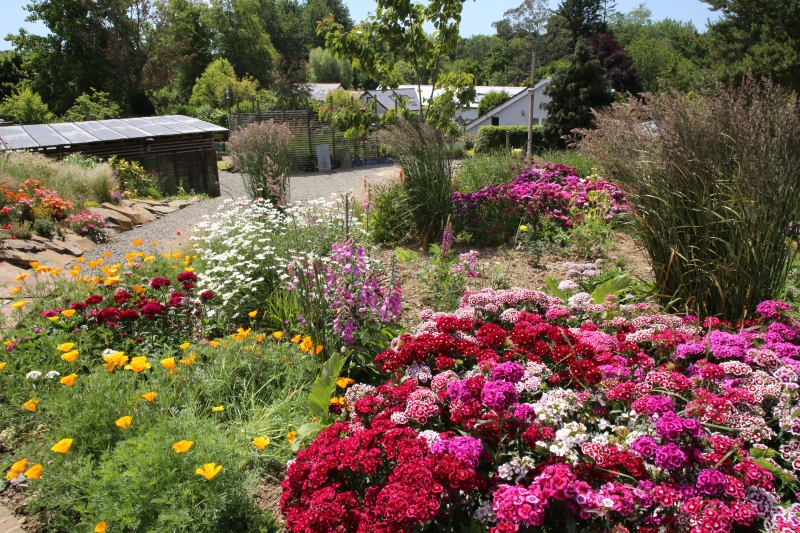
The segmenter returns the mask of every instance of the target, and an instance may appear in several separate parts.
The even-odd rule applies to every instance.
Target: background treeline
[[[317,34],[318,21],[330,14],[348,30],[355,24],[342,0],[146,0],[34,0],[28,7],[31,19],[45,22],[51,33],[43,37],[22,32],[7,37],[14,50],[0,54],[0,116],[18,122],[93,119],[161,113],[186,113],[220,121],[228,104],[258,105],[263,109],[297,107],[304,96],[297,91],[296,81],[341,82],[348,88],[374,88],[377,84],[345,60],[335,59],[325,48],[325,36]],[[800,90],[800,14],[793,2],[717,0],[702,0],[722,15],[703,34],[690,22],[654,19],[645,4],[627,13],[617,12],[612,2],[601,0],[563,0],[551,11],[545,0],[527,0],[493,24],[495,34],[463,38],[440,65],[443,71],[472,73],[475,84],[523,86],[529,83],[532,50],[537,50],[536,80],[575,68],[576,45],[582,42],[598,57],[611,86],[619,94],[663,91],[670,87],[688,93],[709,80],[738,81],[751,69],[756,76],[769,76],[789,90]],[[392,51],[401,82],[412,83],[418,80],[410,51]]]

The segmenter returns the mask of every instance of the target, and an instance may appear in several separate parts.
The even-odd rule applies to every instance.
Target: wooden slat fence
[[[293,170],[302,171],[314,170],[316,166],[316,144],[326,144],[330,146],[332,168],[339,168],[339,151],[346,148],[350,150],[352,159],[357,155],[363,160],[375,159],[379,158],[379,144],[375,133],[369,133],[357,140],[347,139],[327,121],[320,121],[316,113],[303,110],[293,110],[289,111],[263,111],[259,113],[241,113],[228,115],[230,132],[236,131],[252,123],[274,120],[279,123],[288,123],[294,136],[290,148]]]

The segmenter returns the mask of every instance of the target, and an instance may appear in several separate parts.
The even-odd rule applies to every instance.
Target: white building
[[[419,101],[415,90],[400,87],[393,91],[367,90],[362,93],[360,97],[361,102],[366,105],[371,105],[374,103],[377,115],[382,115],[391,109],[395,109],[404,105],[409,111],[416,112],[420,111]]]
[[[338,90],[343,90],[343,87],[341,83],[308,83],[304,84],[308,89],[310,98],[319,102],[325,102],[328,93]]]
[[[456,111],[456,117],[461,119],[467,124],[478,117],[478,107],[483,97],[490,92],[500,92],[504,91],[511,97],[516,96],[518,93],[526,91],[526,87],[496,86],[475,86],[476,94],[475,100],[471,102],[468,109],[460,110]],[[418,90],[421,95],[421,101],[426,105],[431,95],[432,85],[400,85],[399,89],[411,89],[416,93]],[[436,90],[433,94],[435,97],[441,94],[442,90]]]
[[[526,88],[522,90],[502,104],[483,115],[474,119],[466,125],[466,131],[472,135],[476,135],[481,126],[528,126],[529,96]],[[534,87],[534,104],[533,125],[541,125],[547,117],[547,111],[541,108],[541,104],[551,102],[551,98],[543,93],[549,85],[550,77],[538,82]]]

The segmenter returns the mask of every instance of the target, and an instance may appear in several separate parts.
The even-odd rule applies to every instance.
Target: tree
[[[93,87],[109,93],[113,99],[135,114],[143,114],[151,108],[142,88],[142,71],[152,55],[152,44],[148,37],[152,30],[154,13],[151,0],[100,0],[89,2],[78,0],[34,0],[25,7],[30,13],[28,21],[42,21],[50,29],[47,36],[30,35],[23,30],[10,39],[16,50],[24,54],[25,62],[32,73],[31,86],[54,111],[62,113],[71,106],[76,98]]]
[[[612,88],[616,91],[625,94],[629,93],[636,94],[640,91],[641,76],[633,65],[633,61],[625,49],[616,42],[611,34],[604,33],[595,35],[587,39],[586,44],[595,51],[602,66],[606,69],[608,78]]]
[[[605,33],[607,30],[607,24],[605,18],[606,9],[603,0],[561,0],[556,13],[566,19],[568,28],[572,35],[572,42],[574,43],[581,39],[587,38],[596,33]]]
[[[485,94],[479,103],[478,110],[478,116],[482,116],[503,103],[511,96],[504,90],[501,91],[490,91]]]
[[[542,106],[549,111],[544,126],[545,141],[555,148],[564,148],[566,143],[563,137],[568,135],[575,129],[590,129],[594,127],[593,109],[599,109],[611,105],[614,99],[606,72],[596,55],[582,39],[576,45],[574,54],[569,57],[569,66],[558,70],[552,79],[545,93],[551,97],[552,101]]]
[[[709,26],[708,36],[710,58],[719,78],[726,80],[732,75],[740,81],[750,69],[754,75],[772,77],[776,82],[791,90],[800,91],[800,5],[797,0],[701,0],[715,10],[723,12],[721,19]]]
[[[642,28],[646,27],[652,24],[652,11],[643,3],[636,8],[627,13],[615,13],[609,17],[608,24],[608,29],[613,35],[615,40],[624,47],[632,42]]]
[[[469,73],[445,73],[444,63],[458,44],[458,31],[464,0],[433,0],[426,5],[409,1],[397,3],[392,0],[378,0],[375,14],[348,31],[330,15],[321,21],[318,32],[326,35],[326,46],[335,57],[352,61],[352,65],[374,79],[385,89],[395,90],[400,84],[400,73],[395,66],[396,55],[403,53],[414,68],[419,93],[421,84],[431,83],[433,87],[426,106],[421,109],[420,114],[423,119],[444,128],[452,127],[452,115],[447,117],[437,105],[465,107],[475,98],[474,79]],[[436,30],[429,36],[425,29],[429,23]],[[442,93],[434,99],[433,93],[438,88]],[[430,75],[424,77],[426,70]]]
[[[199,107],[206,105],[214,107],[225,108],[228,104],[232,105],[239,102],[253,98],[256,94],[258,83],[254,79],[246,77],[238,79],[231,63],[225,59],[218,59],[209,65],[198,80],[192,91],[191,104]],[[226,91],[229,91],[227,95],[231,99],[226,98]]]
[[[335,58],[325,49],[318,47],[310,51],[309,62],[309,81],[318,83],[331,82],[338,82],[342,84],[346,90],[352,86],[353,71],[349,62]]]
[[[55,117],[49,110],[47,105],[43,102],[40,96],[27,87],[20,88],[0,103],[0,116],[19,124],[38,124],[51,122]]]
[[[83,94],[77,98],[74,104],[62,118],[66,121],[81,121],[100,120],[116,118],[120,117],[120,110],[119,106],[108,98],[108,93],[92,90],[91,94]]]
[[[14,90],[21,82],[27,78],[27,74],[23,66],[22,55],[14,51],[7,51],[5,52],[0,52],[0,102],[12,94]]]
[[[666,88],[673,88],[685,92],[691,91],[701,74],[699,68],[686,58],[676,53],[667,46],[651,38],[638,37],[627,48],[635,67],[641,76],[643,90],[647,92],[656,93]]]
[[[214,42],[218,56],[227,59],[239,78],[251,77],[264,86],[268,86],[272,81],[272,74],[276,61],[276,53],[269,36],[264,29],[259,14],[259,5],[256,0],[212,0],[211,14],[214,26]]]

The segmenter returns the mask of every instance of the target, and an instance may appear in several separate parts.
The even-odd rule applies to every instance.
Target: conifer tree
[[[567,143],[561,138],[577,128],[589,129],[594,127],[594,118],[592,110],[609,106],[615,100],[605,71],[595,53],[587,46],[583,40],[579,40],[572,55],[568,58],[569,64],[556,71],[545,94],[551,97],[552,101],[541,106],[549,111],[544,126],[545,141],[555,149],[564,149]]]
[[[598,33],[604,33],[608,30],[605,18],[606,9],[603,0],[562,0],[556,10],[556,14],[566,19],[568,28],[572,34],[572,44]]]

